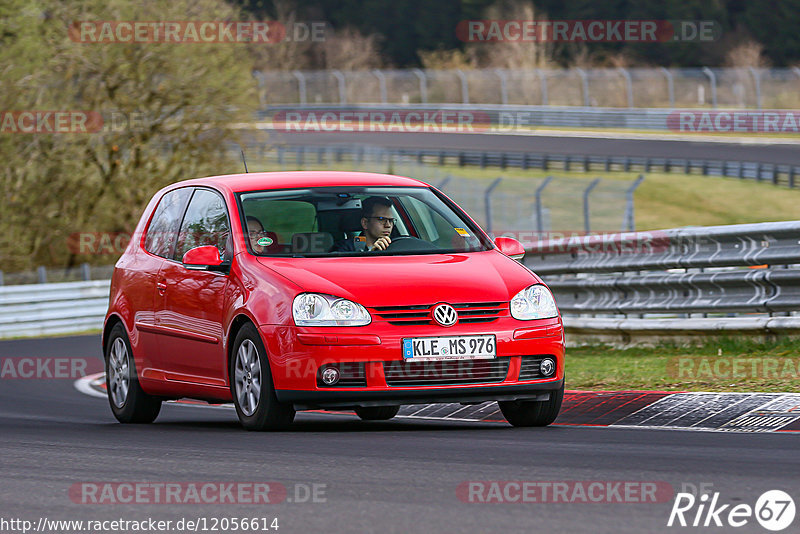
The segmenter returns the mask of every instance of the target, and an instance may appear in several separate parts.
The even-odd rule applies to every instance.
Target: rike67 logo
[[[697,497],[691,493],[677,493],[667,524],[668,527],[677,526],[688,527],[721,527],[726,526],[736,528],[749,524],[754,519],[764,528],[771,531],[782,531],[791,525],[795,517],[795,504],[791,496],[780,490],[769,490],[758,497],[754,506],[742,503],[734,505],[730,503],[723,504],[720,500],[720,492],[715,492],[710,495],[705,493]]]

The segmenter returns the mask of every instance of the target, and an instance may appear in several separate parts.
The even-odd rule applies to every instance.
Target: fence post
[[[378,69],[375,69],[371,72],[378,78],[381,98],[381,103],[385,105],[388,99],[387,93],[387,89],[385,76],[382,71]]]
[[[505,71],[502,69],[495,69],[494,73],[499,77],[501,85],[501,102],[504,106],[508,104],[507,83],[507,77]]]
[[[675,107],[674,79],[672,74],[669,70],[664,67],[660,67],[665,76],[667,80],[669,100],[670,100],[670,108],[674,109]]]
[[[543,182],[537,188],[535,192],[536,217],[537,225],[537,231],[540,235],[544,232],[543,225],[543,211],[542,204],[541,195],[543,191],[552,180],[554,176],[547,176]]]
[[[590,217],[589,200],[589,196],[591,192],[600,182],[602,178],[597,178],[592,181],[588,187],[584,190],[583,197],[584,223],[584,229],[586,234],[589,234],[590,230]]]
[[[44,266],[39,266],[37,269],[37,275],[38,283],[42,284],[47,283],[47,274],[46,267]]]
[[[261,110],[266,108],[266,93],[264,75],[261,71],[254,70],[252,74],[257,79],[258,83],[258,96]]]
[[[89,264],[88,263],[84,263],[82,264],[81,265],[81,279],[84,281],[90,281],[91,279],[91,268]]]
[[[588,82],[588,77],[586,73],[582,68],[576,67],[574,70],[578,73],[582,80],[583,104],[586,107],[590,107],[589,87]]]
[[[344,105],[347,101],[346,94],[346,83],[345,78],[342,72],[335,69],[330,71],[332,75],[337,78],[338,84],[340,105]]]
[[[420,69],[416,68],[411,71],[418,77],[420,85],[420,93],[421,103],[427,104],[427,85],[425,72]]]
[[[707,75],[710,81],[711,86],[712,106],[713,110],[717,108],[717,88],[716,77],[712,70],[707,67],[702,68],[703,73]]]
[[[306,82],[305,77],[302,72],[298,70],[294,70],[292,73],[298,81],[298,87],[300,102],[301,105],[307,105],[307,95]]]
[[[749,67],[749,70],[754,80],[755,87],[756,93],[756,97],[757,109],[762,109],[762,104],[760,72],[753,67]]]
[[[623,76],[626,82],[626,90],[627,94],[628,108],[633,108],[634,104],[632,84],[632,80],[629,72],[623,67],[619,67],[618,70]]]
[[[503,177],[499,177],[492,182],[492,183],[486,190],[484,195],[487,225],[487,233],[491,234],[492,230],[492,222],[491,199],[491,195],[493,191],[499,184],[502,181]]]
[[[634,197],[634,193],[635,191],[643,181],[645,177],[644,174],[640,174],[638,178],[634,182],[626,191],[626,205],[624,218],[623,222],[622,231],[626,230],[631,232],[635,231]]]
[[[548,105],[548,92],[547,75],[546,71],[540,69],[536,69],[537,74],[540,78],[541,82],[542,104],[544,106]]]
[[[459,78],[461,83],[462,101],[463,104],[469,104],[469,95],[468,84],[466,76],[464,72],[460,69],[456,69],[456,73]]]
[[[4,285],[3,272],[4,271],[0,271],[0,286],[2,286]]]

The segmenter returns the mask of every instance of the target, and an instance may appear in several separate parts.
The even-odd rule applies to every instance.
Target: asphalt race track
[[[433,148],[449,150],[470,150],[545,153],[561,155],[618,156],[738,161],[800,165],[800,144],[749,144],[716,142],[704,142],[662,139],[613,139],[602,137],[559,136],[537,135],[434,133],[402,133],[394,132],[364,133],[342,132],[322,133],[318,132],[296,133],[270,131],[269,143],[277,144],[321,146],[340,144],[362,144],[390,148]]]
[[[753,505],[764,491],[780,488],[796,498],[800,497],[800,461],[795,433],[723,433],[557,426],[541,429],[515,429],[503,423],[409,420],[369,423],[344,414],[300,413],[291,432],[252,434],[241,429],[232,410],[166,404],[154,425],[124,426],[115,423],[106,401],[77,392],[71,379],[4,379],[0,381],[0,516],[4,519],[76,519],[176,520],[182,518],[278,517],[281,533],[336,532],[663,532],[674,500],[673,493],[655,503],[515,502],[501,504],[469,502],[456,488],[471,481],[605,482],[628,481],[668,483],[673,491],[702,487],[718,493],[720,502]],[[85,482],[99,483],[246,482],[281,483],[287,490],[286,500],[278,504],[83,504],[70,495],[70,488]],[[0,341],[0,357],[100,357],[99,336]],[[766,532],[752,519],[736,532]],[[304,498],[312,484],[320,484],[316,503]]]

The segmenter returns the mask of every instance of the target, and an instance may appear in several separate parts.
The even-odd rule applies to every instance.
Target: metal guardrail
[[[24,285],[0,287],[0,338],[70,333],[101,328],[108,307],[110,280],[97,281]]]
[[[277,105],[258,111],[254,116],[259,120],[276,119],[276,126],[280,127],[278,121],[287,118],[292,119],[291,112],[307,113],[302,119],[312,116],[319,121],[325,112],[337,113],[378,111],[386,113],[393,112],[469,112],[473,131],[509,131],[530,129],[541,127],[592,128],[603,128],[666,131],[680,123],[676,120],[672,121],[668,120],[675,110],[658,108],[636,108],[628,109],[578,106],[511,106],[464,104],[428,104],[388,104],[384,105],[370,104],[330,105],[313,104],[299,105]],[[291,127],[300,126],[305,122],[295,125],[290,123]],[[703,110],[689,110],[698,113]],[[731,112],[740,110],[725,110]]]
[[[800,187],[800,166],[750,162],[676,158],[570,155],[527,152],[513,152],[470,150],[457,150],[406,148],[378,148],[361,145],[337,144],[325,146],[293,145],[271,145],[261,143],[246,145],[247,153],[258,153],[263,157],[273,156],[279,164],[290,164],[299,168],[307,164],[332,160],[338,162],[360,162],[379,151],[388,159],[394,157],[411,158],[422,164],[469,166],[477,166],[483,168],[510,168],[592,172],[671,172],[736,178],[792,188]]]
[[[656,232],[624,233],[608,238],[578,238],[527,243],[525,263],[544,278],[553,291],[562,312],[572,314],[631,315],[654,314],[770,314],[800,311],[800,221],[675,229]],[[721,317],[706,323],[706,328],[719,329],[731,318]],[[794,322],[800,327],[800,317],[787,319],[787,324]]]
[[[800,316],[789,316],[800,309],[800,221],[787,222],[675,229],[662,231],[621,233],[611,237],[593,236],[524,243],[526,250],[525,264],[542,276],[554,292],[569,332],[641,332],[671,334],[694,331],[736,334],[800,332]],[[56,334],[100,328],[107,308],[110,281],[97,281],[0,287],[0,337]],[[718,316],[702,318],[686,316],[700,313]]]

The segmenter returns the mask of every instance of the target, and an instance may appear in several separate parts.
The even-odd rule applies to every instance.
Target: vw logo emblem
[[[444,327],[449,327],[456,324],[458,317],[456,310],[448,304],[438,304],[433,311],[433,318],[436,323]]]

